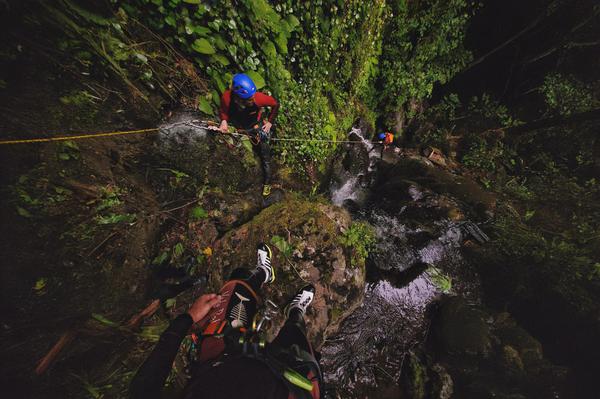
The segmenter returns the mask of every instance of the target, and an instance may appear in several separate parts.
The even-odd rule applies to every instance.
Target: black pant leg
[[[257,269],[247,278],[245,280],[252,288],[255,292],[258,292],[262,285],[265,281],[266,275],[264,270],[258,269]]]
[[[271,152],[269,143],[261,140],[258,144],[254,146],[255,151],[257,152],[261,161],[261,166],[263,170],[263,184],[270,184],[272,175],[271,172]]]
[[[306,327],[304,319],[300,312],[292,310],[290,315],[276,337],[273,341],[272,344],[281,348],[288,348],[294,345],[298,345],[299,348],[307,352],[312,353],[311,347],[306,336]]]

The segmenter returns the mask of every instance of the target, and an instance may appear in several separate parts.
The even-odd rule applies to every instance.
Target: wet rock
[[[208,211],[209,217],[215,224],[220,233],[226,231],[249,220],[262,209],[262,196],[258,189],[251,189],[244,192],[226,192],[220,189],[216,188],[209,191],[202,200],[202,206]]]
[[[502,358],[506,367],[510,370],[520,371],[519,372],[524,370],[524,365],[519,353],[516,349],[509,345],[505,345],[502,349]]]
[[[522,368],[534,368],[539,366],[543,359],[542,345],[522,328],[513,323],[504,322],[503,325],[498,326],[495,331],[496,335],[505,346],[509,348],[511,352],[516,352],[522,364]]]
[[[459,176],[435,166],[425,157],[414,156],[410,158],[398,158],[394,164],[382,163],[378,166],[379,174],[373,189],[373,201],[378,201],[378,198],[393,198],[397,201],[396,207],[402,207],[402,201],[415,200],[414,196],[410,195],[409,188],[411,183],[422,191],[429,191],[441,195],[454,198],[452,208],[456,208],[456,200],[468,204],[477,215],[483,218],[488,218],[486,212],[494,212],[496,200],[493,195],[484,190],[475,182],[463,176]]]
[[[240,145],[233,148],[217,140],[217,134],[212,131],[193,126],[194,115],[189,113],[178,113],[165,123],[154,145],[154,155],[157,163],[164,163],[165,168],[186,173],[197,183],[219,188],[225,191],[245,191],[252,187],[259,187],[262,183],[262,170],[253,153],[251,145]]]
[[[427,384],[429,381],[427,362],[423,359],[423,355],[412,351],[406,354],[404,370],[402,370],[401,381],[401,386],[405,398],[423,399],[427,396]]]
[[[442,305],[438,316],[434,322],[435,323],[434,332],[437,342],[443,353],[461,355],[477,355],[485,357],[489,355],[492,345],[492,340],[489,327],[486,321],[488,317],[484,312],[477,308],[470,306],[459,297],[452,297],[447,299]]]
[[[489,310],[477,305],[469,305],[459,298],[450,298],[441,302],[440,307],[432,325],[431,343],[435,349],[433,360],[438,363],[429,362],[428,369],[430,375],[436,364],[442,365],[451,377],[456,397],[491,398],[552,398],[559,397],[566,392],[566,381],[568,370],[554,365],[544,358],[541,344],[514,321],[507,312],[495,314]]]
[[[454,383],[450,375],[444,366],[439,363],[435,363],[430,369],[435,373],[432,379],[432,385],[433,397],[441,399],[450,399],[454,392]]]

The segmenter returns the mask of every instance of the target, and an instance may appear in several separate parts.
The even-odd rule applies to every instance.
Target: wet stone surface
[[[477,302],[479,298],[479,281],[471,266],[462,256],[461,246],[466,237],[460,223],[449,219],[447,210],[459,207],[450,199],[409,180],[384,181],[377,174],[377,160],[371,157],[368,165],[361,161],[362,170],[356,171],[355,166],[345,165],[332,186],[332,196],[334,203],[347,205],[351,200],[355,216],[366,220],[374,227],[377,239],[376,247],[367,264],[368,279],[363,304],[346,319],[337,333],[326,341],[322,349],[325,377],[330,390],[343,397],[398,397],[401,372],[410,350],[426,339],[430,323],[429,307],[445,294],[460,295]],[[457,212],[464,215],[469,211],[458,208]],[[368,181],[360,175],[371,177]],[[349,171],[358,174],[353,177]]]

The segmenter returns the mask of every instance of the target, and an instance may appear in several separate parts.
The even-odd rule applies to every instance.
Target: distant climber
[[[280,105],[275,98],[257,91],[256,85],[248,75],[241,73],[233,76],[231,87],[224,92],[221,97],[220,112],[221,123],[219,128],[223,133],[227,132],[229,122],[242,130],[257,132],[257,140],[252,142],[254,150],[259,154],[263,171],[263,196],[270,195],[272,174],[271,167],[271,155],[269,143],[269,138],[273,137],[275,128],[273,125]],[[263,119],[263,110],[266,106],[270,108],[269,115]]]
[[[188,311],[178,316],[162,334],[155,348],[133,378],[130,388],[130,397],[134,399],[149,399],[162,397],[162,390],[182,341],[189,331],[196,331],[198,353],[190,369],[190,378],[181,397],[188,399],[248,398],[299,399],[319,398],[322,382],[320,367],[306,335],[304,316],[315,295],[315,286],[308,285],[299,290],[287,305],[285,323],[273,341],[265,344],[253,325],[260,299],[257,292],[264,283],[272,283],[275,279],[275,270],[271,262],[271,250],[266,244],[259,244],[257,251],[257,266],[252,273],[246,269],[236,269],[218,294],[208,294],[198,297]]]
[[[382,145],[381,150],[381,157],[383,157],[383,152],[387,150],[394,146],[394,152],[399,152],[399,147],[398,143],[394,134],[390,132],[380,132],[375,136],[374,142]]]
[[[377,135],[378,142],[379,141],[383,146],[384,150],[388,149],[389,147],[390,146],[394,144],[395,137],[393,133],[389,132],[382,132]]]

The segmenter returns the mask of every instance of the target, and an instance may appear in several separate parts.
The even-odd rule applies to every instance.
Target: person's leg
[[[299,310],[292,310],[289,315],[285,323],[272,343],[272,344],[281,348],[288,348],[294,345],[298,345],[299,348],[310,353],[312,352],[310,344],[306,336],[306,327],[303,315]]]
[[[290,302],[287,308],[287,318],[285,323],[272,343],[275,346],[282,348],[288,348],[294,345],[298,345],[302,349],[312,354],[312,348],[306,336],[306,327],[304,317],[307,309],[314,297],[315,291],[315,287],[311,285],[307,285],[300,290]]]
[[[256,313],[259,299],[257,292],[264,283],[274,281],[275,275],[271,262],[271,250],[266,244],[260,243],[257,249],[257,266],[253,273],[246,279],[233,279],[227,282],[221,289],[219,293],[221,299],[218,305],[210,311],[206,325],[202,330],[202,334],[206,336],[202,341],[200,356],[200,362],[217,358],[225,348],[225,343],[222,337],[216,337],[212,335],[220,335],[228,324],[234,328],[249,327]],[[232,273],[232,277],[241,276],[241,271],[236,269]]]
[[[272,177],[271,168],[271,155],[270,146],[268,142],[261,140],[259,143],[253,146],[255,151],[259,157],[261,162],[261,167],[263,171],[263,184],[267,185],[271,184]]]
[[[258,153],[260,157],[260,160],[263,171],[263,184],[271,184],[271,147],[267,141],[262,141],[257,145],[259,146]]]

